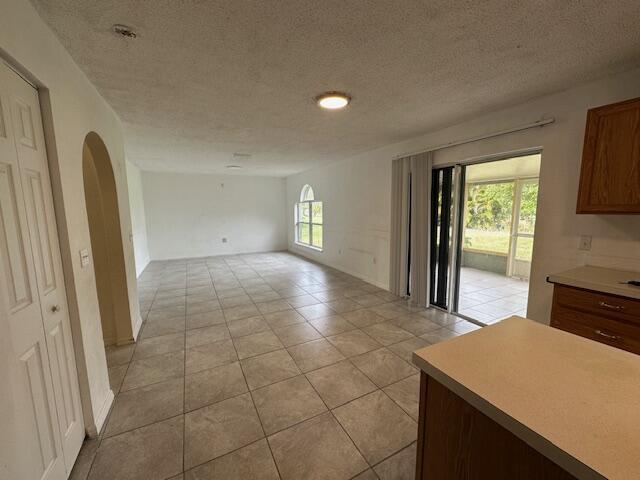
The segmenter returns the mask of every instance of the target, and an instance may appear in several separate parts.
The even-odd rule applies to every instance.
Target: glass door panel
[[[430,304],[447,309],[449,304],[449,266],[452,235],[453,201],[453,178],[454,166],[432,170],[431,227]]]
[[[538,178],[541,154],[532,154],[492,161],[470,164],[464,167],[459,223],[461,235],[456,254],[457,259],[456,292],[449,304],[452,311],[481,324],[491,324],[512,315],[526,316],[528,296],[528,282],[533,248],[538,190]]]

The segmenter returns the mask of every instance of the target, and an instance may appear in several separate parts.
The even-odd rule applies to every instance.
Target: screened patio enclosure
[[[537,154],[466,166],[465,174],[462,230],[461,234],[459,284],[457,309],[458,313],[488,324],[514,314],[526,316],[529,279],[533,248],[538,192],[538,179],[541,155]]]

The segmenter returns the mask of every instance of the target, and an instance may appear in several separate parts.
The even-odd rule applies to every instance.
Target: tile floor
[[[144,322],[138,344],[107,349],[109,376],[116,399],[100,438],[86,441],[72,474],[72,479],[333,479],[413,479],[414,473],[418,408],[419,374],[410,362],[412,351],[479,327],[439,311],[412,308],[389,293],[346,274],[310,262],[287,252],[152,262],[139,279],[140,304]]]
[[[458,312],[486,324],[491,324],[510,316],[515,315],[526,317],[529,282],[527,281],[473,268],[463,267],[461,270],[459,303]]]

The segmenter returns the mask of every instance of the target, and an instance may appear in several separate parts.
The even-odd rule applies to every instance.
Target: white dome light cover
[[[336,110],[344,108],[350,103],[351,97],[347,94],[342,92],[332,91],[330,92],[326,92],[316,97],[316,101],[318,105],[322,108],[330,110]]]

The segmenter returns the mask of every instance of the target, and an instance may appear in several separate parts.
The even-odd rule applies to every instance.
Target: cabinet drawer
[[[640,325],[640,301],[603,293],[596,292],[574,288],[556,284],[554,287],[554,304],[555,304],[596,314],[622,320]]]
[[[575,310],[559,305],[554,305],[552,313],[551,325],[562,330],[618,348],[623,349],[640,355],[640,325],[617,320],[580,311]]]

